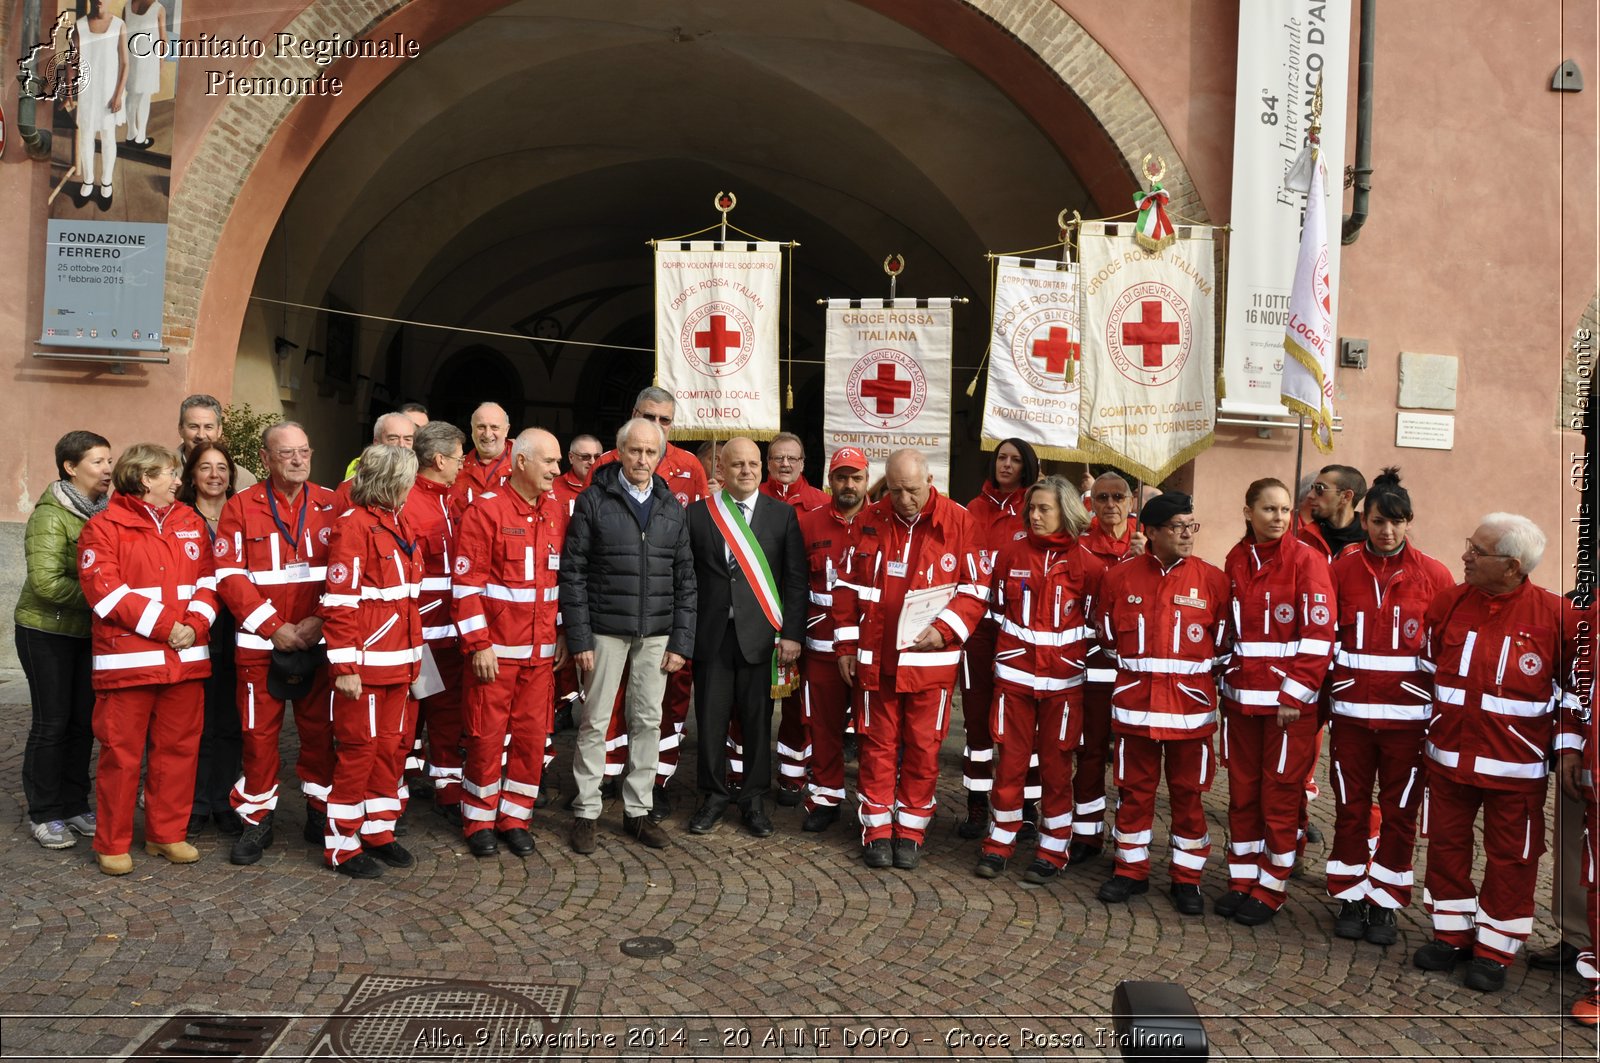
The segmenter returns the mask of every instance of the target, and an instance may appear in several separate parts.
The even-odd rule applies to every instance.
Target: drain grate
[[[131,1061],[205,1058],[213,1060],[252,1063],[263,1058],[269,1048],[288,1026],[289,1019],[277,1017],[224,1016],[187,1013],[170,1018],[125,1058]]]
[[[365,976],[321,1029],[309,1058],[352,1061],[404,1060],[496,1060],[537,1058],[548,1054],[550,1039],[560,1030],[573,988],[561,984],[512,981],[481,982],[404,976]]]

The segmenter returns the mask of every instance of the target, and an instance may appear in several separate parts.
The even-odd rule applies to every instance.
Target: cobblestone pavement
[[[1275,922],[1253,930],[1214,917],[1180,917],[1168,904],[1160,827],[1152,892],[1113,909],[1093,896],[1111,867],[1103,860],[1041,889],[1020,883],[1021,860],[995,882],[972,876],[978,843],[957,838],[950,810],[962,808],[959,726],[945,748],[938,817],[916,872],[864,869],[851,828],[802,835],[799,809],[776,810],[777,835],[758,841],[731,815],[716,834],[695,838],[681,829],[692,807],[692,761],[674,784],[673,848],[651,851],[621,834],[618,803],[607,803],[597,854],[578,857],[564,844],[568,817],[557,804],[534,815],[535,855],[477,860],[422,800],[411,807],[405,840],[419,864],[368,883],[332,875],[299,839],[304,807],[285,776],[277,843],[256,867],[232,868],[217,834],[200,836],[201,863],[171,867],[135,848],[135,873],[115,880],[97,873],[87,844],[52,854],[28,839],[19,776],[28,719],[26,687],[15,672],[0,682],[0,815],[11,830],[0,860],[7,885],[0,984],[5,986],[0,1051],[5,1059],[121,1059],[165,1018],[182,1011],[290,1016],[272,1056],[299,1059],[314,1048],[325,1021],[365,980],[382,975],[549,983],[564,988],[570,1058],[709,1056],[1118,1058],[1107,1040],[1114,987],[1121,979],[1178,981],[1203,1015],[1215,1059],[1597,1058],[1595,1038],[1563,1018],[1575,984],[1517,964],[1503,993],[1478,995],[1454,977],[1414,970],[1409,953],[1430,937],[1419,908],[1401,914],[1402,943],[1387,950],[1331,937],[1334,903],[1324,895],[1321,846]],[[439,1038],[390,1059],[527,1058],[524,1050],[485,1054]],[[1216,844],[1204,891],[1218,894],[1225,791],[1219,785],[1206,802]],[[676,946],[665,958],[630,959],[618,946],[634,935],[661,935]],[[559,737],[555,775],[569,795],[571,731]],[[1547,865],[1533,946],[1550,943]],[[1315,801],[1312,819],[1331,836],[1331,801]]]

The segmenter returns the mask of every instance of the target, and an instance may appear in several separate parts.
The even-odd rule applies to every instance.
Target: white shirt
[[[642,487],[637,486],[625,476],[620,477],[623,485],[630,495],[637,501],[642,504],[648,501],[652,495],[654,482],[653,478]]]

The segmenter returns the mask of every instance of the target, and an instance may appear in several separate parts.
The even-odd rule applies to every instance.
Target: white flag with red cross
[[[1213,231],[1209,226],[1178,226],[1175,241],[1158,251],[1146,251],[1133,242],[1131,224],[1092,222],[1082,225],[1079,244],[1080,284],[1083,294],[1083,379],[1078,450],[1096,460],[1114,464],[1148,482],[1158,483],[1212,444],[1215,430],[1215,367]]]
[[[1333,450],[1334,384],[1333,290],[1330,270],[1323,166],[1315,134],[1306,148],[1305,166],[1309,171],[1309,186],[1297,265],[1292,286],[1283,346],[1289,357],[1285,359],[1281,382],[1281,401],[1290,411],[1307,416],[1313,430],[1313,440],[1318,449],[1327,453]]]
[[[845,445],[861,448],[877,471],[893,451],[910,447],[924,452],[935,484],[942,492],[948,488],[951,415],[952,312],[950,299],[829,299],[826,311],[824,438],[828,454]]]
[[[673,437],[727,437],[736,435],[769,438],[780,430],[779,322],[782,263],[780,245],[772,242],[656,241],[656,382],[676,397]]]
[[[1075,263],[1004,256],[997,258],[982,430],[983,448],[992,449],[1007,438],[1020,438],[1032,444],[1039,456],[1067,460],[1075,457],[1078,438],[1081,379],[1078,274]]]

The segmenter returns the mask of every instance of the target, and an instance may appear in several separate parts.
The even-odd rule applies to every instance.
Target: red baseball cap
[[[870,467],[867,458],[861,449],[851,446],[844,446],[835,451],[829,465],[829,472],[842,468],[859,469],[865,471]]]

